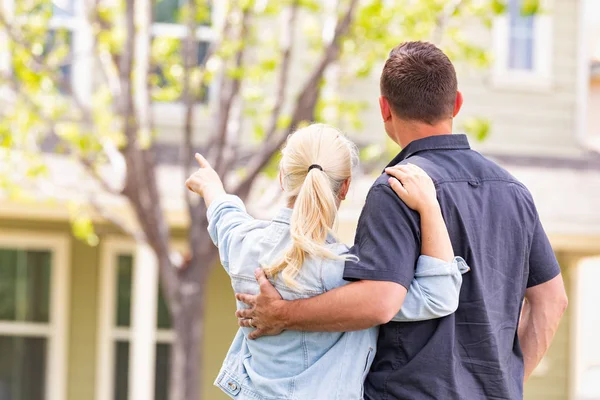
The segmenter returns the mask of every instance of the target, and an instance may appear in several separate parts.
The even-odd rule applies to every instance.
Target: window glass
[[[0,249],[0,320],[7,321],[30,322],[43,323],[49,321],[50,280],[51,272],[51,253],[47,251],[40,251],[5,249]]]
[[[510,69],[532,70],[534,66],[534,26],[535,20],[534,16],[523,15],[522,10],[522,0],[510,0],[509,5],[509,56],[508,61]]]
[[[0,400],[45,400],[46,383],[45,381],[46,373],[46,359],[47,339],[43,338],[38,338],[3,336],[0,335]]]

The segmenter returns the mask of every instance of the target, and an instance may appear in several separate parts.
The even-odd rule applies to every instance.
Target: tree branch
[[[49,68],[42,57],[35,54],[31,51],[32,47],[31,43],[27,43],[23,37],[16,32],[13,26],[9,23],[1,10],[0,11],[0,24],[4,29],[9,38],[12,42],[28,52],[34,64],[36,70],[45,74],[58,86],[64,83],[64,79],[57,73],[57,69]],[[91,113],[84,103],[78,96],[76,92],[70,91],[69,93],[70,97],[83,116],[84,120],[88,122],[91,121]]]
[[[195,100],[193,92],[191,88],[191,73],[197,58],[197,39],[195,34],[197,26],[196,20],[197,8],[196,0],[191,0],[187,2],[189,9],[187,15],[187,35],[184,41],[184,50],[183,59],[184,63],[183,82],[183,91],[182,96],[186,111],[185,115],[184,130],[184,136],[180,150],[182,163],[182,170],[185,178],[187,177],[189,169],[191,168],[193,143],[192,138]],[[191,193],[182,184],[183,193],[192,225],[194,225],[196,217],[193,208]]]
[[[27,104],[31,107],[33,113],[39,116],[44,123],[53,131],[56,131],[57,122],[64,122],[61,120],[57,121],[46,115],[42,109],[31,99],[23,94],[25,91],[20,88],[16,80],[0,72],[0,80],[4,81],[8,85],[15,95],[22,99]],[[98,171],[94,167],[94,163],[90,160],[85,158],[80,154],[74,154],[80,163],[105,191],[114,195],[122,195],[119,191],[111,186],[105,178],[100,175]],[[57,135],[55,136],[68,148],[72,147],[70,143]],[[77,123],[81,121],[67,121]]]
[[[219,107],[216,116],[217,120],[214,138],[215,146],[212,153],[216,154],[213,164],[215,169],[220,176],[223,176],[226,168],[224,151],[226,147],[230,115],[233,103],[238,94],[241,87],[241,77],[236,77],[230,78],[224,74],[222,78]],[[244,52],[246,47],[249,21],[251,11],[250,7],[246,7],[242,12],[242,16],[238,35],[238,39],[240,43],[238,50],[236,51],[234,65],[237,72],[240,69],[243,63]]]
[[[436,44],[436,45],[440,45],[443,38],[443,34],[446,27],[449,21],[452,16],[463,4],[463,0],[451,0],[453,1],[448,1],[443,10],[437,18],[433,33],[432,34],[432,42]]]
[[[316,66],[305,83],[297,101],[289,128],[285,130],[265,143],[262,148],[255,156],[251,158],[247,165],[247,176],[231,191],[243,198],[248,195],[252,184],[269,161],[274,154],[285,142],[289,134],[293,132],[302,121],[311,121],[314,117],[314,112],[320,90],[320,83],[326,69],[330,64],[339,58],[341,38],[346,35],[353,20],[358,0],[352,0],[349,5],[343,17],[338,23],[335,30],[333,38],[325,49],[320,61]]]
[[[282,39],[282,44],[281,48],[282,52],[282,61],[279,73],[279,77],[277,83],[277,93],[273,109],[269,126],[266,132],[266,141],[270,140],[277,130],[277,123],[281,113],[286,96],[286,91],[288,84],[289,72],[294,41],[295,25],[296,24],[299,1],[295,0],[291,5],[288,11],[288,18],[285,23],[286,27],[284,35]]]

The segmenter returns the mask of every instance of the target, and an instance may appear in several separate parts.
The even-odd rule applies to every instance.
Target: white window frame
[[[114,367],[115,345],[116,341],[127,341],[131,343],[132,336],[131,327],[125,328],[115,326],[116,317],[115,313],[117,302],[117,287],[116,283],[118,263],[116,258],[121,254],[130,254],[136,257],[136,243],[132,240],[115,237],[109,237],[101,240],[101,255],[100,266],[101,270],[98,312],[98,324],[99,330],[97,346],[97,355],[96,400],[112,400],[114,392]],[[174,329],[156,329],[154,347],[158,344],[173,344],[175,337]],[[184,249],[184,244],[179,242],[174,244],[175,249]],[[153,303],[155,313],[157,312],[158,300],[158,295]],[[131,323],[134,319],[133,313],[135,309],[132,298],[132,306]],[[153,386],[147,390],[154,393],[154,382],[148,382]],[[135,274],[136,264],[134,261],[133,266],[133,274]]]
[[[513,69],[509,68],[510,22],[510,16],[506,14],[496,17],[494,21],[492,30],[494,58],[494,63],[492,71],[492,83],[494,87],[532,91],[549,91],[552,87],[553,39],[553,17],[548,8],[544,6],[547,2],[542,0],[542,12],[534,16],[535,20],[534,27],[533,68],[529,70]]]
[[[20,337],[45,337],[48,343],[46,359],[46,400],[65,400],[66,394],[68,351],[70,288],[70,240],[67,235],[59,234],[41,234],[29,231],[8,231],[0,233],[0,247],[19,250],[38,250],[51,252],[50,306],[49,304],[50,319],[48,323],[0,321],[0,335]]]

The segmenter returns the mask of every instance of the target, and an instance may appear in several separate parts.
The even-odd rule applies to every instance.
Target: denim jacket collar
[[[272,220],[274,222],[284,223],[285,224],[290,225],[291,218],[293,211],[293,209],[285,207],[280,209],[276,215]]]
[[[386,167],[391,167],[400,163],[409,157],[423,151],[434,150],[439,150],[443,149],[448,150],[470,149],[470,145],[467,136],[463,134],[447,134],[443,135],[432,136],[412,141],[405,147],[401,151]]]

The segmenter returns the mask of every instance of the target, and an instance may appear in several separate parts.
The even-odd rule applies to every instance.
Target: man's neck
[[[394,141],[403,148],[413,141],[433,136],[447,135],[452,133],[452,120],[442,121],[434,125],[432,125],[420,122],[404,121],[400,121],[394,124],[395,136]]]

